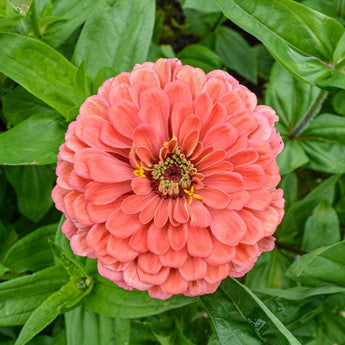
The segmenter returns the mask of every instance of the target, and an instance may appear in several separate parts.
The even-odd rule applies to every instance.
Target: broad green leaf
[[[294,287],[287,289],[265,288],[256,290],[257,292],[272,296],[274,296],[285,299],[290,300],[303,300],[313,296],[333,294],[341,293],[345,293],[345,287],[331,286],[326,286],[313,288],[298,286],[299,287]]]
[[[314,210],[311,216],[307,220],[303,236],[302,248],[309,251],[335,243],[340,241],[340,230],[339,221],[337,215],[335,211],[329,204],[325,202],[321,202]]]
[[[182,331],[181,327],[179,323],[176,319],[171,318],[168,320],[164,320],[156,322],[151,324],[151,328],[153,333],[160,345],[195,345],[185,337]]]
[[[101,314],[97,314],[84,310],[84,307],[79,307],[65,314],[67,333],[67,339],[68,345],[119,345],[130,344],[130,320],[128,319],[112,318]]]
[[[214,0],[185,0],[183,4],[183,9],[190,9],[197,10],[203,12],[209,13],[220,12],[220,9]]]
[[[345,117],[335,115],[331,114],[322,114],[317,116],[303,132],[301,135],[302,140],[313,140],[327,141],[331,143],[337,143],[345,145]]]
[[[287,273],[293,279],[300,281],[304,284],[309,286],[334,287],[345,286],[344,274],[345,270],[344,241],[325,247],[319,248],[310,253],[303,256],[297,261],[292,264]],[[320,263],[320,272],[317,272],[316,267]]]
[[[335,110],[338,114],[345,115],[345,91],[341,90],[334,95],[334,96],[332,100],[332,104]]]
[[[66,130],[61,120],[61,118],[57,113],[53,114],[40,114],[37,116],[33,115],[13,128],[5,132],[0,135],[0,164],[5,165],[26,165],[31,164],[38,165],[55,163],[57,159],[58,148],[62,143],[64,139],[64,134]]]
[[[18,236],[14,230],[15,229],[11,226],[5,227],[0,221],[0,262],[4,261],[2,259],[3,257],[11,246],[17,239]]]
[[[338,286],[345,287],[345,240],[326,247],[319,248],[308,254],[302,256],[292,264],[286,273],[291,279],[297,280],[303,284],[310,286]]]
[[[288,209],[283,220],[276,233],[276,235],[282,243],[291,243],[295,246],[294,240],[301,232],[304,227],[306,220],[312,212],[312,211],[321,201],[326,200],[330,204],[333,202],[335,186],[336,183],[339,178],[339,175],[336,175],[329,178],[323,182],[318,186],[310,193],[303,199],[299,201],[294,203],[290,209]]]
[[[273,65],[275,61],[271,54],[270,54],[263,44],[259,44],[251,48],[256,56],[257,66],[257,72],[260,77],[266,80],[268,80],[270,77],[271,70]]]
[[[87,275],[82,266],[77,262],[69,257],[67,253],[58,245],[55,243],[49,240],[49,244],[54,254],[58,259],[61,263],[61,264],[65,269],[70,276],[77,279],[81,277],[86,277]]]
[[[252,289],[255,290],[268,287],[273,288],[283,288],[291,286],[291,282],[285,277],[285,273],[288,268],[291,264],[291,259],[283,254],[277,247],[272,251],[267,253],[263,253],[258,259],[255,265],[246,275],[246,279],[245,281],[247,286]]]
[[[151,0],[144,1],[140,0],[100,0],[97,7],[92,15],[87,20],[84,26],[76,46],[73,60],[78,65],[85,59],[87,72],[93,79],[97,74],[99,69],[104,66],[114,67],[117,71],[130,70],[134,64],[144,62],[147,56],[153,30],[155,6],[155,2]]]
[[[222,65],[222,61],[218,55],[211,50],[204,46],[198,44],[190,45],[181,50],[176,56],[181,60],[184,65],[189,65],[201,68],[207,73],[215,69],[220,69]]]
[[[97,5],[98,1],[90,0],[77,1],[65,0],[54,1],[53,8],[53,15],[57,17],[63,18],[64,20],[54,23],[48,26],[44,31],[42,36],[42,40],[53,47],[57,48],[67,40],[85,21],[92,13]]]
[[[185,8],[184,10],[184,14],[186,18],[186,22],[188,26],[186,28],[186,33],[193,34],[202,37],[209,35],[214,29],[217,26],[226,19],[221,12],[216,12],[210,13],[205,12],[200,9],[198,10]],[[213,32],[210,36],[212,44],[214,42],[214,37]]]
[[[245,344],[256,345],[264,345],[265,343],[256,333],[254,328],[241,314],[237,309],[231,300],[221,288],[217,288],[219,289],[213,294],[201,296],[201,300],[207,311],[212,321],[219,339],[219,345],[241,345]]]
[[[31,93],[58,111],[65,116],[69,109],[75,106],[79,106],[85,98],[81,91],[76,89],[75,84],[77,68],[59,53],[48,45],[32,38],[20,35],[9,33],[0,33],[0,46],[2,47],[0,51],[0,71],[8,76],[26,89]]]
[[[257,82],[257,67],[256,56],[250,46],[244,38],[237,32],[233,30],[226,27],[220,27],[216,32],[216,51],[227,67],[235,71],[247,79],[255,83]]]
[[[331,304],[325,307],[325,311],[318,319],[317,338],[316,345],[326,345],[330,344],[331,345],[336,344],[345,345],[345,331],[344,333],[345,325],[345,318],[342,310],[338,310],[341,308],[333,308],[330,313],[330,310],[333,306]]]
[[[303,5],[307,6],[325,14],[331,17],[335,17],[340,15],[344,12],[345,8],[345,4],[344,0],[305,0],[304,2],[303,0]]]
[[[149,297],[148,293],[135,290],[131,291],[128,291],[117,286],[117,285],[110,281],[97,275],[93,291],[85,300],[85,308],[93,312],[102,314],[113,317],[130,318],[134,318],[148,316],[158,314],[171,309],[178,308],[197,301],[197,298],[190,298],[183,296],[175,296],[163,301]]]
[[[295,140],[291,140],[286,142],[283,150],[281,154],[277,158],[277,162],[280,169],[280,174],[283,175],[287,174],[304,165],[309,162],[309,158],[304,151],[299,141]]]
[[[92,93],[95,94],[97,93],[98,89],[106,80],[111,78],[117,75],[117,74],[114,68],[106,66],[104,66],[99,69],[97,74],[92,83]]]
[[[68,281],[68,277],[62,266],[55,266],[43,270],[36,273],[7,281],[0,284],[0,325],[4,326],[23,325],[27,320],[33,311],[45,300],[52,294],[56,292],[60,287]]]
[[[298,191],[298,181],[297,174],[295,173],[291,173],[284,176],[283,176],[281,181],[280,186],[284,191],[285,206],[285,210],[287,210],[294,204],[297,199]]]
[[[265,102],[275,110],[279,116],[279,122],[277,126],[280,131],[283,126],[281,133],[287,136],[300,122],[317,98],[321,90],[316,87],[295,79],[288,71],[276,63],[272,69],[266,94]]]
[[[27,16],[29,10],[33,0],[9,0],[10,3],[13,8],[21,14],[19,15],[26,16]]]
[[[48,113],[52,115],[57,113],[53,109],[43,102],[31,94],[22,87],[18,86],[12,91],[8,93],[2,98],[3,104],[3,112],[6,119],[10,126],[14,126],[18,124],[33,115],[38,115],[43,116]]]
[[[7,252],[2,262],[6,266],[11,270],[16,272],[37,271],[54,264],[53,257],[48,242],[49,239],[54,239],[57,226],[57,223],[45,226],[38,229],[17,241]]]
[[[232,302],[244,319],[254,327],[258,336],[263,340],[265,344],[270,344],[274,345],[278,344],[285,345],[283,344],[300,345],[298,341],[279,320],[250,289],[235,279],[229,278],[223,282],[221,288]]]
[[[345,75],[334,66],[333,54],[345,29],[335,20],[320,13],[291,0],[262,0],[258,1],[246,0],[216,0],[225,15],[236,24],[246,31],[258,38],[278,61],[297,77],[321,87],[333,86],[345,88]]]
[[[300,142],[304,150],[310,159],[309,164],[308,162],[307,167],[313,170],[319,171],[332,174],[345,173],[345,161],[341,158],[345,156],[345,145],[328,141],[322,141],[319,139],[314,140],[305,140]]]
[[[69,309],[75,305],[87,295],[92,290],[93,282],[91,279],[85,277],[75,279],[73,278],[56,292],[49,296],[31,315],[22,329],[16,341],[15,345],[25,345],[38,333],[51,323],[59,314]]]
[[[50,165],[46,165],[42,166],[3,166],[8,180],[16,191],[19,209],[22,214],[33,221],[36,222],[44,216],[52,205],[51,192],[56,177],[54,167]]]

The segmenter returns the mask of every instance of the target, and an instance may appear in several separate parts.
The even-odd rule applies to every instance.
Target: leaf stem
[[[279,248],[283,249],[287,251],[301,255],[307,254],[309,252],[298,248],[285,244],[281,243],[277,241],[276,242],[276,246]]]
[[[292,128],[289,137],[289,139],[293,139],[299,136],[303,131],[309,124],[313,119],[320,109],[328,94],[328,92],[324,90],[320,90],[320,92],[314,102],[309,108],[306,112],[301,120],[296,127]]]
[[[37,19],[36,2],[37,1],[33,0],[31,6],[31,22],[34,33],[37,37],[38,38],[42,37],[41,36],[39,28]]]

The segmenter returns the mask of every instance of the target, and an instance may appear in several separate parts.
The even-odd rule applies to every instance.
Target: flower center
[[[187,159],[180,146],[178,146],[177,139],[174,135],[173,137],[169,142],[165,142],[160,150],[158,157],[152,161],[152,169],[150,172],[152,190],[156,193],[165,198],[173,197],[174,198],[186,196],[185,191],[191,189],[193,182],[193,178],[197,174],[197,170],[191,162]]]

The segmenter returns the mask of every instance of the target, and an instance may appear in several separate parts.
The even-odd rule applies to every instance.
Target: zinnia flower
[[[272,250],[274,246],[273,234],[284,213],[282,191],[275,189],[280,180],[279,171],[275,159],[282,149],[281,138],[273,126],[278,117],[270,107],[257,104],[256,96],[226,72],[218,70],[205,74],[201,69],[182,65],[178,59],[161,59],[154,63],[148,62],[135,66],[132,72],[124,72],[105,82],[96,95],[89,97],[81,107],[79,117],[69,125],[64,144],[60,147],[57,169],[57,183],[52,194],[56,207],[66,215],[62,230],[69,240],[75,254],[97,259],[99,273],[125,289],[147,290],[152,297],[165,299],[175,294],[191,296],[214,292],[226,276],[240,277],[250,270],[261,252]]]

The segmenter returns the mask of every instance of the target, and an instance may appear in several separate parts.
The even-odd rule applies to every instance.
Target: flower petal
[[[232,172],[226,172],[222,173],[214,174],[212,175],[204,178],[203,182],[205,186],[216,188],[220,189],[227,193],[233,193],[238,192],[244,189],[244,184],[242,176],[240,174]]]
[[[187,239],[187,235],[188,227],[184,225],[182,225],[175,227],[170,225],[168,229],[168,234],[169,242],[172,248],[177,251],[181,249],[185,246]]]
[[[91,202],[96,205],[103,205],[108,204],[114,201],[122,195],[126,193],[131,191],[131,186],[129,182],[107,183],[100,182],[96,181],[92,181],[86,186],[85,195],[85,199]]]
[[[191,256],[196,257],[207,257],[211,253],[212,247],[212,242],[211,237],[207,228],[197,228],[191,227],[188,229],[187,244],[188,252]]]
[[[127,238],[133,234],[137,231],[142,228],[142,224],[139,220],[137,215],[129,215],[125,213],[119,208],[114,209],[109,216],[106,221],[106,227],[112,235],[118,238]]]
[[[110,122],[117,131],[123,135],[128,138],[132,138],[132,133],[135,128],[140,124],[140,120],[138,116],[138,110],[135,105],[130,101],[126,100],[122,100],[114,104],[113,104],[109,110],[109,118]]]
[[[117,260],[121,262],[128,262],[134,259],[138,256],[138,253],[132,249],[128,242],[128,239],[120,239],[113,236],[110,236],[107,246],[108,253],[112,256]]]
[[[170,294],[178,294],[182,293],[187,289],[188,285],[187,281],[181,276],[180,272],[176,269],[171,269],[167,278],[165,281],[161,286],[162,289],[165,293]]]
[[[212,217],[210,227],[213,234],[219,241],[227,245],[232,246],[237,245],[246,233],[246,224],[236,211],[224,210],[216,210],[212,209],[211,212]]]
[[[206,262],[201,258],[193,257],[188,257],[186,261],[183,266],[179,268],[182,277],[188,281],[192,281],[204,278],[205,274],[206,274],[207,266]]]
[[[220,191],[222,190],[215,188],[205,187],[198,191],[198,192],[200,196],[201,196],[204,203],[209,207],[217,209],[222,209],[226,208],[229,203],[230,199],[229,195],[223,191]]]
[[[167,252],[159,256],[161,262],[163,266],[167,267],[176,268],[182,267],[188,257],[188,254],[186,249],[184,248],[180,250],[176,251],[170,248]]]
[[[168,235],[168,228],[166,227],[160,228],[156,227],[154,223],[152,223],[150,227],[149,226],[147,241],[148,248],[152,253],[157,254],[163,254],[167,252],[170,247],[170,245]]]

